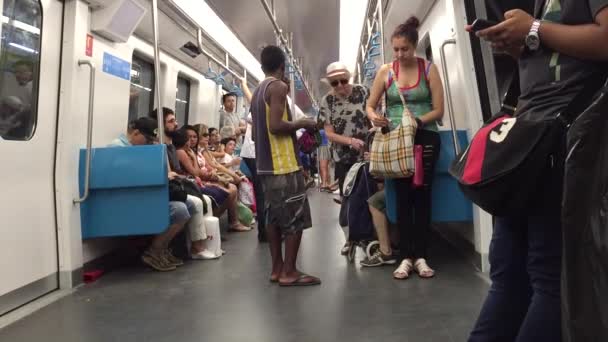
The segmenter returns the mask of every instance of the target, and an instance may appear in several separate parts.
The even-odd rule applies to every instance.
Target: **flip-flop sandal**
[[[320,285],[321,283],[320,279],[317,278],[306,274],[301,273],[294,281],[289,282],[285,282],[281,283],[279,280],[279,285],[282,287],[303,286],[307,286]],[[309,278],[313,280],[311,281],[307,281],[309,282],[301,281],[306,278]]]

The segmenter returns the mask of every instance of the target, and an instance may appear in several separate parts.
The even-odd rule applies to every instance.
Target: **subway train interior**
[[[496,19],[502,14],[479,0],[0,0],[2,15],[0,55],[0,145],[2,189],[0,211],[0,341],[242,341],[334,341],[338,340],[463,341],[470,335],[490,286],[488,257],[494,218],[465,197],[447,169],[489,117],[501,108],[515,62],[465,30],[465,26],[478,18]],[[258,213],[249,230],[236,228],[229,213],[210,221],[209,201],[204,200],[205,224],[220,223],[216,234],[206,241],[218,252],[210,257],[188,258],[187,238],[179,233],[171,243],[173,250],[185,249],[184,264],[157,272],[141,256],[147,245],[170,224],[168,162],[161,132],[168,133],[166,124],[153,129],[157,141],[146,146],[108,147],[116,139],[133,131],[141,118],[166,120],[159,108],[170,107],[178,126],[193,125],[203,137],[212,136],[209,127],[221,128],[225,94],[234,94],[237,112],[245,123],[251,104],[246,95],[266,81],[259,54],[268,45],[280,46],[286,58],[287,105],[293,117],[317,119],[324,97],[333,88],[325,79],[329,64],[340,61],[351,76],[350,82],[370,88],[382,65],[395,60],[391,39],[392,30],[412,16],[419,18],[417,56],[428,61],[443,86],[444,114],[437,124],[441,144],[434,172],[428,262],[437,273],[432,280],[413,275],[406,281],[394,280],[393,267],[361,267],[360,262],[374,254],[375,240],[357,243],[344,253],[346,236],[339,219],[341,206],[334,161],[329,161],[330,185],[321,192],[320,151],[308,154],[307,193],[313,227],[304,233],[297,266],[322,278],[322,285],[290,289],[269,282],[272,258],[258,228],[260,211],[238,194],[239,217]],[[265,192],[265,201],[277,194]]]

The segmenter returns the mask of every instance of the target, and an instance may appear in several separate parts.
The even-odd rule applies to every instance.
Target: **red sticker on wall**
[[[89,34],[87,34],[86,43],[86,52],[85,50],[86,56],[92,57],[93,53],[93,36]]]

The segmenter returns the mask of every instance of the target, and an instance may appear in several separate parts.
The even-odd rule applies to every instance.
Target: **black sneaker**
[[[364,267],[375,267],[385,265],[392,265],[396,264],[397,260],[393,255],[384,255],[379,249],[378,251],[368,258],[366,258],[360,262],[360,265]]]

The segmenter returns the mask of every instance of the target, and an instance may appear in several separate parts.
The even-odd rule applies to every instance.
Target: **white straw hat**
[[[342,75],[346,75],[349,80],[351,78],[351,74],[347,67],[344,63],[338,61],[338,62],[331,63],[328,67],[327,66],[325,79],[327,80],[329,78]]]

